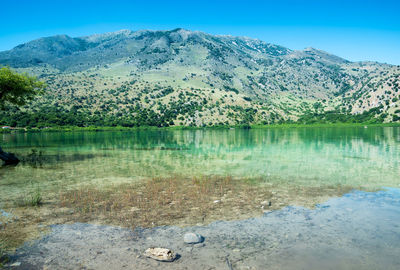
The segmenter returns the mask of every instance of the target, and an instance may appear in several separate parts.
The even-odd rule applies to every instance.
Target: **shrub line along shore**
[[[258,124],[252,125],[233,125],[211,126],[202,127],[182,126],[158,127],[152,126],[130,127],[114,126],[116,127],[100,127],[92,126],[88,127],[68,126],[51,127],[41,128],[20,128],[0,129],[0,133],[23,132],[62,132],[85,131],[127,131],[150,130],[201,130],[205,129],[209,130],[234,129],[258,129],[281,128],[331,128],[354,127],[400,127],[400,123],[372,123],[374,124],[366,123],[328,123],[308,124],[287,123],[283,124],[259,125]]]

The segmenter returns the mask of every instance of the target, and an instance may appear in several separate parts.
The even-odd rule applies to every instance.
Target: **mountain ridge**
[[[252,38],[223,35],[212,35],[202,32],[177,28],[172,30],[124,30],[75,38],[64,35],[40,38],[17,46],[11,50],[0,52],[0,65],[8,65],[22,72],[26,71],[36,75],[48,83],[50,89],[34,105],[22,108],[20,114],[33,113],[32,107],[39,104],[45,108],[57,105],[60,110],[69,113],[73,107],[79,107],[76,111],[92,117],[95,113],[103,117],[135,119],[144,111],[150,111],[169,125],[196,125],[248,123],[270,123],[303,120],[305,115],[323,115],[328,112],[350,115],[368,114],[371,121],[398,121],[399,111],[400,66],[371,62],[352,62],[324,51],[309,47],[302,50],[294,50]],[[164,113],[171,110],[170,114],[167,118]]]

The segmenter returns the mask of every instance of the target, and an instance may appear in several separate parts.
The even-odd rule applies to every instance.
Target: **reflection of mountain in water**
[[[398,186],[400,171],[400,128],[373,128],[309,128],[234,130],[181,130],[177,131],[159,130],[147,130],[132,132],[96,132],[17,134],[3,136],[5,149],[24,155],[22,147],[48,146],[38,149],[45,153],[47,159],[56,164],[64,164],[63,172],[66,177],[77,177],[83,181],[94,179],[112,179],[116,178],[137,179],[145,177],[180,175],[188,177],[206,175],[231,175],[237,177],[265,177],[269,181],[278,181],[301,185],[344,185],[358,187],[378,188],[382,186]]]

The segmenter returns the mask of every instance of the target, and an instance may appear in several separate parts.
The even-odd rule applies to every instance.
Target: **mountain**
[[[399,82],[400,66],[369,62],[351,62],[318,49],[309,48],[299,51],[245,37],[217,36],[201,32],[175,29],[170,31],[127,30],[74,38],[64,35],[42,38],[17,46],[11,50],[0,52],[0,65],[7,65],[19,71],[34,74],[47,83],[48,88],[45,94],[30,105],[23,108],[11,107],[0,115],[0,123],[15,125],[127,125],[193,125],[197,126],[221,124],[268,123],[287,121],[340,121],[344,120],[389,122],[400,120]]]

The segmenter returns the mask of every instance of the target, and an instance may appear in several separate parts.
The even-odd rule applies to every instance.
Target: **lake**
[[[359,190],[374,194],[385,188],[392,188],[390,195],[394,202],[382,205],[382,211],[391,206],[390,220],[400,218],[400,211],[398,207],[400,182],[400,127],[332,127],[328,128],[293,128],[201,130],[143,130],[128,132],[95,132],[21,133],[1,134],[1,145],[5,151],[16,153],[24,161],[14,167],[4,167],[0,169],[0,208],[19,216],[26,215],[29,225],[82,222],[116,225],[131,228],[165,225],[198,226],[205,228],[214,221],[223,220],[244,226],[248,218],[263,216],[262,222],[266,224],[280,224],[278,211],[288,206],[312,208],[327,201]],[[31,195],[36,190],[40,190],[45,204],[33,211],[22,205],[15,205],[15,201]],[[340,210],[342,221],[348,223],[352,218],[353,212]],[[329,230],[330,237],[349,237],[350,232],[334,231]],[[400,227],[387,225],[395,238],[400,236]],[[35,237],[27,232],[18,243]],[[316,241],[327,236],[320,232],[311,240]],[[275,213],[272,220],[268,220],[266,213]],[[335,217],[335,210],[330,210],[330,218]],[[374,196],[364,196],[363,201],[367,201]],[[392,256],[390,267],[397,263]],[[347,200],[346,207],[351,208],[351,201]],[[399,243],[389,248],[399,248]],[[354,226],[362,226],[354,220]],[[384,256],[385,252],[381,251],[379,256]],[[296,250],[302,246],[297,243]],[[376,260],[369,265],[376,265]],[[335,226],[340,227],[337,220]]]
[[[50,157],[49,163],[37,168],[24,164],[11,168],[1,170],[2,184],[13,190],[14,186],[19,188],[29,182],[53,185],[61,182],[68,185],[87,183],[106,184],[118,182],[130,182],[149,177],[165,177],[174,175],[187,176],[215,175],[241,177],[264,177],[293,184],[318,186],[339,184],[365,188],[398,187],[400,183],[400,128],[385,127],[363,128],[347,128],[258,129],[248,130],[193,130],[171,131],[166,130],[127,132],[24,133],[2,134],[1,146],[7,151],[25,155],[35,148]],[[1,188],[2,192],[11,193],[5,188]]]

